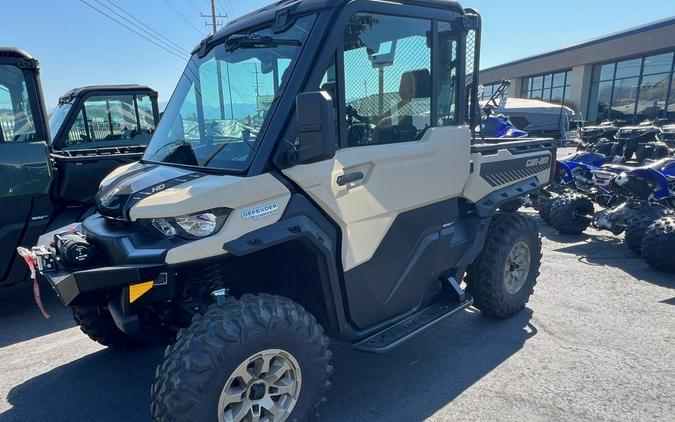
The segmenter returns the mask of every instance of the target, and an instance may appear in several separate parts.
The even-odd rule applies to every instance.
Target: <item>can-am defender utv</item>
[[[452,1],[303,0],[277,3],[233,21],[196,48],[141,162],[116,169],[102,183],[97,197],[99,213],[85,220],[80,228],[57,234],[53,243],[36,247],[29,255],[91,338],[112,346],[131,346],[155,340],[176,340],[167,350],[152,389],[152,417],[156,420],[230,421],[235,420],[309,420],[321,402],[332,370],[329,337],[370,353],[387,351],[471,304],[487,315],[507,319],[522,310],[532,293],[539,272],[541,244],[535,220],[518,213],[498,212],[500,206],[550,182],[557,143],[544,139],[472,139],[480,115],[476,92],[479,64],[480,16]]]
[[[101,181],[113,168],[139,160],[159,120],[156,92],[150,88],[136,85],[92,86],[71,90],[63,96],[48,123],[41,90],[38,62],[25,52],[12,48],[0,48],[0,206],[3,211],[0,217],[0,288],[27,280],[28,272],[23,262],[15,253],[17,245],[36,243],[42,233],[59,228],[93,214],[95,204],[94,197]]]

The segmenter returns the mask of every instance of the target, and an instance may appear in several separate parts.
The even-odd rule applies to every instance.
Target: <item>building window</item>
[[[675,99],[673,95],[673,76],[674,52],[664,53],[619,61],[594,65],[588,107],[587,120],[594,122],[610,119],[624,120],[633,122],[664,117],[675,118]]]
[[[564,102],[569,94],[569,89],[571,85],[571,70],[563,70],[563,71],[541,75],[535,75],[523,78],[523,82],[521,90],[521,97],[525,98],[536,99],[558,103]]]
[[[495,83],[483,84],[484,89],[480,97],[480,100],[488,100],[493,94],[499,88],[501,84],[501,82],[493,82]]]

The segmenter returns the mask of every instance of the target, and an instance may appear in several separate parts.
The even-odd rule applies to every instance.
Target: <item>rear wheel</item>
[[[541,257],[541,242],[537,223],[534,219],[519,213],[496,215],[490,226],[483,250],[472,265],[468,268],[466,277],[467,291],[474,299],[474,306],[486,315],[498,318],[509,318],[524,308],[533,292],[539,272]]]
[[[626,221],[626,225],[624,241],[629,248],[634,252],[639,255],[641,254],[642,241],[645,233],[649,226],[664,215],[664,210],[656,208],[647,207],[634,211]]]
[[[152,399],[151,410],[153,421],[266,421],[270,422],[289,421],[304,421],[313,418],[329,384],[331,353],[328,348],[329,342],[315,318],[296,303],[282,297],[267,295],[245,295],[239,300],[230,299],[225,304],[212,304],[204,315],[195,316],[191,325],[179,332],[176,343],[166,349],[164,362],[157,368],[155,381],[151,390]]]
[[[594,209],[592,201],[584,195],[574,193],[562,195],[552,203],[549,216],[551,225],[555,228],[562,234],[581,234],[590,225]]]
[[[643,259],[651,266],[658,270],[671,273],[675,273],[675,216],[667,216],[659,219],[649,226],[643,238],[641,251]]]
[[[112,348],[129,349],[139,348],[147,344],[142,341],[126,334],[119,329],[115,323],[109,311],[101,306],[75,306],[71,308],[74,319],[80,327],[81,331],[93,340],[101,344]]]

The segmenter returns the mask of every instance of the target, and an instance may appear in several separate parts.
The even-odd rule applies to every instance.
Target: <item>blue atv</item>
[[[603,165],[613,162],[614,159],[602,154],[587,152],[576,152],[557,160],[553,182],[543,190],[528,196],[523,201],[525,206],[530,206],[536,209],[543,221],[550,224],[550,208],[555,199],[565,194],[580,192],[591,197],[601,205],[606,206],[618,199],[608,187],[610,181],[616,174],[609,171],[599,171]]]
[[[615,164],[606,164],[597,169],[591,170],[594,178],[597,191],[589,193],[581,192],[566,193],[555,199],[551,205],[549,217],[551,224],[562,234],[580,234],[591,225],[598,230],[608,230],[615,234],[619,234],[626,230],[626,242],[632,250],[639,250],[645,228],[655,219],[673,209],[675,205],[673,193],[675,177],[675,159],[666,158],[641,167],[632,167]],[[604,204],[605,209],[595,212],[595,203]]]
[[[666,158],[640,168],[634,169],[626,173],[621,173],[616,181],[621,188],[631,192],[636,201],[644,205],[634,211],[626,221],[626,231],[624,241],[631,250],[640,255],[642,251],[643,242],[647,229],[657,220],[668,215],[672,215],[675,208],[675,158]]]

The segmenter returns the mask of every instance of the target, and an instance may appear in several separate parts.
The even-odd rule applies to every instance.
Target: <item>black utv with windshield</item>
[[[656,141],[657,137],[660,132],[660,128],[664,121],[659,119],[653,120],[644,120],[637,125],[625,126],[619,129],[615,137],[618,142],[618,146],[620,154],[616,155],[623,155],[625,161],[631,160],[635,156],[638,163],[642,163],[646,158],[650,158],[653,152],[652,143]]]
[[[617,151],[617,147],[612,148],[616,143],[614,138],[620,127],[627,122],[617,120],[611,121],[607,120],[599,124],[579,127],[577,131],[580,141],[577,146],[577,151],[586,151],[608,155]]]
[[[100,182],[112,169],[140,158],[159,120],[156,92],[148,87],[134,85],[85,87],[72,90],[62,96],[56,109],[48,120],[40,82],[38,61],[25,52],[14,48],[0,48],[0,210],[0,287],[4,287],[25,280],[28,274],[25,265],[15,252],[18,246],[36,242],[41,234],[77,221],[94,212],[94,198]]]

